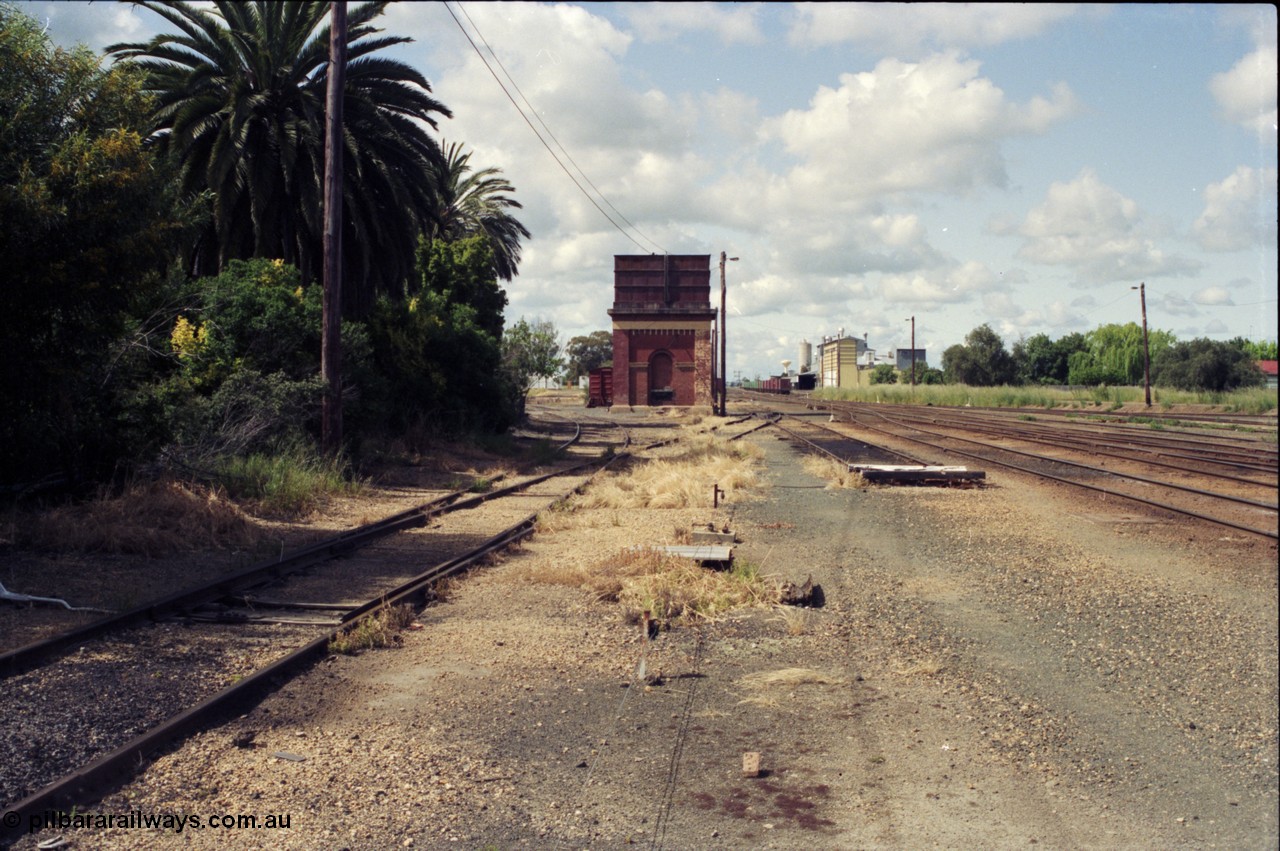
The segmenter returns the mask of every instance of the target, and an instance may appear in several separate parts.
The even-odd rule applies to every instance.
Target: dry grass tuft
[[[635,509],[639,508],[666,509],[709,507],[713,504],[713,486],[718,485],[724,493],[724,502],[742,501],[761,485],[754,463],[762,456],[762,450],[753,444],[738,442],[728,443],[707,437],[693,440],[677,455],[634,466],[625,473],[603,477],[580,498],[579,507],[590,509]]]
[[[535,534],[547,534],[567,530],[575,527],[578,522],[577,506],[571,500],[557,503],[539,513],[535,521]]]
[[[824,456],[808,455],[803,459],[803,469],[807,472],[828,482],[827,489],[858,489],[867,487],[868,483],[860,473],[848,471],[847,465]]]
[[[753,690],[763,690],[776,687],[791,688],[804,685],[845,685],[848,681],[846,677],[829,674],[814,669],[804,668],[789,668],[773,671],[759,672],[742,677],[738,682],[741,686]]]
[[[940,662],[932,660],[923,660],[912,664],[902,669],[896,671],[899,675],[908,676],[918,675],[929,676],[935,676],[943,671],[944,667]]]
[[[777,604],[779,595],[776,583],[762,578],[748,565],[739,565],[728,571],[709,570],[692,561],[652,549],[637,548],[622,550],[594,566],[562,562],[542,566],[526,576],[532,581],[583,588],[602,601],[620,603],[627,621],[637,622],[647,610],[655,620],[670,622],[713,621],[732,609],[748,606],[772,606]]]
[[[217,491],[169,480],[135,484],[117,496],[104,496],[82,504],[64,506],[13,522],[16,543],[44,551],[125,554],[152,557],[177,552],[223,548],[253,548],[264,536],[241,510]]]
[[[777,620],[783,624],[788,635],[795,636],[806,634],[810,627],[810,614],[809,610],[792,606],[784,606],[780,608]]]

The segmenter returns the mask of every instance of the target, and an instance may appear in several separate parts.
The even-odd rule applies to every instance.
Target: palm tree
[[[321,270],[324,112],[328,65],[328,2],[236,2],[216,0],[212,10],[179,0],[140,0],[139,4],[169,20],[181,33],[156,35],[150,42],[112,45],[107,52],[141,66],[147,73],[146,89],[157,101],[152,140],[178,160],[184,192],[209,196],[210,221],[192,254],[192,271],[198,275],[216,271],[231,259],[275,257],[297,265],[307,281]],[[384,11],[386,2],[370,2],[349,12],[344,107],[344,303],[348,311],[363,311],[380,292],[397,293],[413,270],[414,248],[435,207],[432,185],[442,154],[426,128],[437,129],[436,116],[451,117],[450,111],[432,97],[429,82],[412,67],[375,53],[412,39],[379,35],[370,22]]]
[[[515,191],[496,167],[473,172],[469,163],[471,152],[463,153],[461,143],[451,143],[444,148],[443,161],[435,170],[434,192],[436,203],[426,235],[428,239],[439,239],[450,242],[480,234],[488,238],[493,255],[495,273],[508,282],[517,274],[521,253],[521,240],[531,238],[531,233],[507,211],[522,208],[520,203],[503,194]]]

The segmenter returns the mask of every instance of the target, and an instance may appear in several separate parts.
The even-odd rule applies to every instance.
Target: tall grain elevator
[[[712,328],[716,313],[710,298],[710,255],[615,255],[613,307],[607,311],[612,319],[613,349],[613,403],[635,406],[712,406]]]

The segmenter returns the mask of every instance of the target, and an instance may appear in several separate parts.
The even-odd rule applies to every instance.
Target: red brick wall
[[[666,352],[671,356],[673,363],[672,384],[673,396],[666,404],[682,406],[711,405],[711,383],[710,379],[711,347],[709,330],[680,330],[614,329],[614,361],[615,373],[625,365],[627,372],[627,394],[624,401],[620,382],[615,384],[615,403],[644,406],[649,404],[649,363],[656,352]]]

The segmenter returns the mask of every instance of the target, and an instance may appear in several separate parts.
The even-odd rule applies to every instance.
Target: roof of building
[[[1277,376],[1280,372],[1278,368],[1280,361],[1274,360],[1258,360],[1257,364],[1264,374],[1272,376]]]

